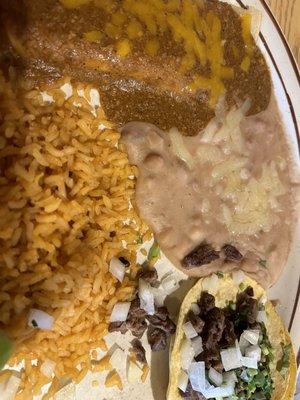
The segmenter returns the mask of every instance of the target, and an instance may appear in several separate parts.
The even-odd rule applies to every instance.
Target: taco
[[[294,394],[296,378],[296,363],[290,337],[272,303],[266,299],[266,294],[263,288],[240,272],[235,272],[231,275],[225,274],[221,276],[213,275],[207,278],[199,280],[195,286],[189,291],[181,306],[175,339],[170,354],[170,376],[167,400],[175,400],[188,399],[193,400],[216,399],[245,400],[285,400],[292,399]]]

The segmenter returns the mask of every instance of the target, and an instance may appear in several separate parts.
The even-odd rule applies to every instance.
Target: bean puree
[[[130,123],[123,128],[123,142],[129,155],[130,162],[138,166],[140,172],[137,183],[136,194],[136,204],[141,215],[151,227],[163,251],[176,266],[191,276],[201,277],[217,271],[225,271],[232,268],[232,261],[255,278],[264,286],[270,285],[278,279],[288,255],[293,218],[291,200],[291,185],[288,168],[289,155],[275,100],[273,98],[267,110],[254,116],[245,117],[242,109],[223,114],[218,121],[213,121],[203,133],[195,137],[183,137],[174,131],[166,134],[150,124]]]

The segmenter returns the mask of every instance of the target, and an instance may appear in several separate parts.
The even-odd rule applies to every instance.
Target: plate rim
[[[299,125],[294,105],[287,89],[285,81],[279,68],[272,52],[265,37],[261,31],[260,32],[259,36],[263,44],[263,45],[269,56],[283,87],[288,105],[291,113],[292,120],[294,125],[298,148],[298,156],[300,160],[300,132]],[[276,30],[280,37],[281,42],[284,46],[286,55],[287,55],[295,75],[297,81],[300,88],[300,75],[299,68],[293,53],[289,44],[276,18],[268,5],[265,0],[259,0],[259,2],[262,6],[266,13],[269,17],[271,21],[273,26]],[[291,331],[294,323],[299,303],[300,297],[300,280],[299,278],[298,286],[290,319],[288,325],[288,330]],[[245,0],[235,0],[238,5],[246,10],[249,7],[245,4]]]

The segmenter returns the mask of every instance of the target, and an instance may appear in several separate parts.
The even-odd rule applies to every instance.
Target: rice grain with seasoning
[[[79,383],[92,367],[90,354],[92,350],[99,347],[105,349],[103,338],[106,333],[110,313],[116,302],[131,300],[135,290],[135,277],[137,273],[136,254],[140,238],[151,236],[147,228],[130,205],[134,192],[137,169],[129,164],[126,154],[118,143],[120,135],[106,119],[101,106],[91,102],[92,86],[76,84],[64,80],[38,90],[29,90],[21,87],[16,88],[0,74],[0,170],[0,328],[6,331],[16,343],[15,352],[9,364],[23,363],[22,382],[16,398],[27,400],[40,393],[43,385],[52,382],[49,392],[43,399],[49,398],[59,389],[59,379],[68,377]],[[43,310],[54,317],[54,325],[51,331],[42,331],[28,326],[27,316],[31,308]],[[130,269],[121,284],[108,271],[110,259],[120,254],[130,261]],[[52,379],[42,374],[41,367],[47,360],[56,363]],[[60,88],[67,86],[73,90],[69,99]]]

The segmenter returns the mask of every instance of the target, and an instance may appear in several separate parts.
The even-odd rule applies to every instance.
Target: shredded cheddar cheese
[[[132,56],[137,48],[143,47],[146,54],[152,57],[158,55],[162,47],[161,41],[165,33],[171,34],[174,44],[181,47],[184,53],[181,58],[179,69],[179,74],[188,75],[190,82],[187,88],[194,92],[201,90],[208,91],[210,107],[214,107],[220,97],[226,90],[225,81],[234,78],[233,68],[226,66],[224,60],[224,41],[222,37],[222,23],[217,14],[206,9],[202,1],[196,2],[192,0],[146,0],[124,0],[120,2],[113,0],[60,0],[65,7],[75,8],[85,4],[91,3],[111,14],[108,20],[104,24],[104,32],[110,39],[115,40],[114,44],[117,55],[122,58]],[[245,71],[249,70],[254,47],[253,39],[251,35],[251,14],[246,12],[241,18],[242,36],[244,41],[246,53],[241,63],[240,68]],[[89,41],[98,41],[101,37],[97,31],[86,32],[84,36]],[[198,71],[200,65],[200,71],[207,70],[205,74]]]

